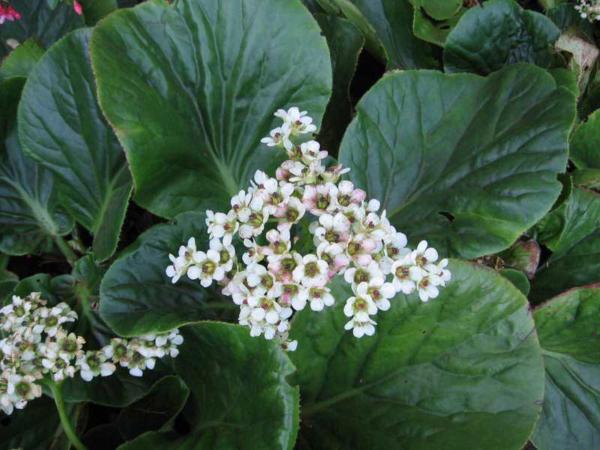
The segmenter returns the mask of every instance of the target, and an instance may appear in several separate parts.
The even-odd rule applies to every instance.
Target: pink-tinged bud
[[[351,198],[352,202],[360,204],[361,203],[365,200],[366,196],[366,192],[364,190],[360,189],[355,189],[352,193]]]
[[[372,258],[370,254],[362,254],[357,256],[356,263],[361,266],[368,266],[369,264],[372,260]]]
[[[377,243],[374,240],[370,239],[366,239],[362,241],[361,246],[367,253],[372,252],[377,247]]]
[[[76,0],[74,0],[73,6],[74,10],[78,15],[82,15],[83,11],[83,9],[80,3]]]

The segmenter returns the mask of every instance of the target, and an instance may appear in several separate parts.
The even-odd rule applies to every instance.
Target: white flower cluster
[[[252,336],[264,335],[266,339],[278,339],[287,350],[294,350],[298,343],[288,340],[289,321],[294,312],[303,310],[307,305],[316,312],[334,304],[335,300],[328,285],[333,276],[340,275],[351,285],[354,295],[346,300],[344,312],[349,319],[345,327],[357,337],[374,334],[377,314],[390,308],[390,300],[399,292],[407,294],[417,291],[423,302],[435,297],[451,277],[445,258],[438,262],[438,252],[422,240],[414,251],[406,247],[408,238],[391,225],[377,200],[366,200],[366,192],[355,187],[352,182],[340,179],[348,170],[337,164],[326,168],[323,164],[328,155],[315,140],[301,139],[317,130],[311,118],[294,106],[288,110],[279,110],[274,114],[284,122],[261,141],[265,144],[284,150],[289,158],[277,169],[275,179],[258,170],[249,189],[241,191],[231,199],[231,210],[225,213],[208,211],[206,220],[210,241],[208,251],[198,251],[194,237],[190,238],[186,246],[181,246],[178,255],[169,255],[172,264],[165,271],[174,284],[184,275],[206,287],[217,281],[223,288],[223,293],[240,306],[239,323],[248,326]],[[312,236],[313,253],[303,255],[293,248],[306,241],[301,234]],[[239,263],[232,240],[237,234],[246,248]],[[301,224],[302,219],[310,223],[308,229]]]
[[[575,9],[579,12],[581,18],[586,19],[591,22],[600,20],[600,2],[597,0],[579,0],[578,4],[575,5]]]
[[[144,369],[153,369],[157,358],[168,355],[174,358],[178,353],[177,346],[182,343],[183,339],[177,330],[161,335],[148,335],[127,340],[114,337],[108,345],[99,350],[83,351],[84,338],[66,330],[64,326],[77,320],[77,314],[65,303],[60,303],[54,306],[46,306],[46,301],[41,298],[40,293],[34,292],[23,298],[14,295],[11,302],[0,309],[0,328],[5,337],[0,340],[0,409],[10,415],[15,408],[20,409],[24,408],[27,402],[42,395],[41,385],[45,378],[57,382],[73,377],[78,370],[81,378],[87,382],[98,376],[109,376],[115,372],[117,364],[128,369],[132,376],[141,376]]]

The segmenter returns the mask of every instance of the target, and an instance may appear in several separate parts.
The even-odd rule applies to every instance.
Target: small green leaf
[[[572,287],[584,285],[600,281],[600,194],[581,188],[574,188],[569,198],[559,211],[553,212],[560,227],[551,242],[546,244],[553,250],[553,254],[536,275],[532,290],[531,298],[540,302]]]
[[[389,74],[379,81],[358,104],[356,117],[348,128],[341,145],[339,161],[351,169],[349,177],[357,186],[367,190],[368,197],[379,199],[392,223],[416,242],[420,239],[430,240],[446,254],[450,253],[470,259],[500,251],[510,246],[524,232],[544,216],[558,197],[561,187],[555,176],[566,168],[568,147],[567,138],[574,117],[574,96],[565,89],[557,87],[554,80],[546,71],[530,65],[513,65],[486,78],[468,74],[451,75],[426,71],[407,71]]]
[[[533,278],[538,267],[541,253],[541,249],[538,243],[534,240],[523,241],[521,240],[515,243],[512,247],[499,255],[506,266],[516,269],[526,274],[529,279]]]
[[[195,237],[199,247],[209,239],[206,234],[205,217],[203,213],[190,212],[180,215],[170,224],[156,225],[141,235],[110,268],[102,280],[100,291],[100,312],[102,317],[115,332],[124,336],[136,336],[149,333],[166,331],[181,325],[209,317],[214,318],[214,312],[222,308],[226,309],[234,305],[229,299],[226,303],[217,301],[207,303],[211,293],[199,284],[186,278],[173,285],[164,272],[170,262],[168,255],[172,253],[176,254],[179,246],[186,243],[190,237]]]
[[[301,387],[303,429],[301,439],[313,448],[376,449],[429,449],[462,450],[473,448],[474,441],[487,450],[521,450],[528,438],[539,413],[543,396],[544,374],[541,353],[526,299],[513,285],[492,270],[474,264],[453,260],[450,265],[452,280],[436,299],[424,304],[415,295],[394,297],[391,309],[378,315],[375,336],[358,339],[343,329],[347,319],[342,310],[346,298],[352,295],[348,285],[340,282],[335,287],[336,306],[318,314],[305,310],[295,317],[292,326],[292,338],[298,339],[298,349],[290,355],[298,371],[295,379]]]
[[[62,1],[56,8],[52,9],[46,0],[11,0],[11,4],[17,12],[21,14],[21,19],[12,22],[7,21],[0,26],[0,60],[12,50],[6,41],[15,39],[18,43],[22,43],[32,37],[46,48],[68,32],[84,25],[82,17],[77,15],[73,9],[72,5]]]
[[[600,442],[600,323],[598,319],[600,315],[600,290],[597,285],[570,290],[545,303],[535,310],[534,317],[543,353],[546,370],[546,386],[542,414],[532,439],[538,450],[590,449],[597,448]]]
[[[176,415],[180,412],[188,398],[189,394],[189,389],[178,376],[167,376],[158,381],[146,395],[142,398],[120,411],[119,415],[116,422],[120,433],[125,440],[130,440],[145,432],[162,429],[169,426],[173,421]]]
[[[319,123],[331,91],[331,69],[329,52],[317,24],[299,0],[230,0],[223,2],[208,0],[182,0],[170,5],[164,2],[146,2],[135,8],[116,11],[95,27],[91,44],[92,61],[97,80],[100,104],[126,150],[135,185],[135,199],[140,205],[161,216],[171,218],[183,211],[228,207],[230,197],[246,186],[257,169],[267,170],[279,161],[283,152],[267,148],[259,142],[277,121],[272,114],[279,108],[295,105],[308,112]]]
[[[470,8],[462,17],[456,26],[447,37],[444,52],[444,67],[447,72],[473,72],[481,74],[487,74],[500,69],[506,65],[521,62],[533,63],[543,67],[548,67],[552,61],[552,46],[559,37],[560,31],[551,20],[539,13],[521,8],[514,0],[488,0],[479,7]]]
[[[590,115],[585,122],[579,125],[574,131],[572,135],[570,150],[570,158],[578,168],[583,168],[600,169],[600,110]]]
[[[411,0],[416,9],[417,7],[422,8],[433,20],[440,21],[446,20],[458,14],[463,6],[463,0]]]
[[[43,299],[48,301],[52,305],[62,302],[66,302],[72,305],[74,302],[73,286],[74,280],[72,276],[68,275],[53,276],[45,273],[41,273],[22,279],[15,287],[14,294],[24,298],[32,292],[40,292]]]
[[[95,83],[88,55],[88,43],[92,29],[76,30],[49,49],[29,77],[22,94],[19,110],[19,136],[25,152],[54,174],[59,182],[60,202],[78,222],[85,226],[94,236],[93,248],[97,259],[102,260],[109,258],[115,251],[132,187],[131,179],[123,152],[112,130],[105,120],[97,103]]]
[[[415,8],[413,24],[413,30],[416,37],[439,46],[443,47],[449,34],[459,21],[462,15],[458,14],[448,19],[441,21],[434,21],[430,18],[426,16],[424,12],[419,8]]]
[[[35,65],[43,55],[44,51],[34,39],[29,39],[20,45],[5,58],[0,66],[0,80],[18,77],[28,78],[27,77]]]
[[[530,288],[530,284],[528,279],[526,275],[522,271],[510,268],[502,269],[499,272],[502,276],[508,280],[521,292],[526,296],[529,294]]]

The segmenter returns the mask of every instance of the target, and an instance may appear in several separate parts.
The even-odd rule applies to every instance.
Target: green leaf
[[[214,311],[222,308],[227,309],[234,304],[230,302],[207,301],[211,294],[197,282],[183,278],[173,285],[164,272],[170,262],[168,255],[172,253],[176,254],[179,246],[186,243],[190,237],[195,237],[199,248],[209,240],[205,230],[205,217],[203,213],[183,213],[170,224],[156,225],[141,235],[110,268],[102,280],[100,291],[100,312],[102,317],[115,332],[124,336],[137,336],[143,334],[166,331],[182,325],[208,317],[214,318]]]
[[[333,76],[333,91],[323,119],[323,123],[319,135],[319,143],[332,154],[336,153],[345,130],[352,118],[352,105],[349,92],[350,85],[355,73],[359,55],[364,45],[364,38],[358,29],[349,21],[339,17],[321,14],[315,16],[321,27],[329,45],[332,60]]]
[[[416,37],[439,46],[443,47],[450,32],[454,28],[461,18],[462,12],[442,21],[435,21],[428,17],[420,8],[415,8],[413,24],[413,31]]]
[[[184,338],[180,354],[175,361],[176,371],[191,389],[191,395],[184,412],[191,426],[190,434],[182,436],[175,432],[148,432],[121,446],[118,450],[141,450],[159,448],[185,450],[226,450],[236,448],[258,450],[282,450],[294,448],[298,427],[299,397],[298,388],[290,385],[286,379],[295,370],[285,353],[273,342],[251,337],[247,328],[218,322],[203,322],[180,329]]]
[[[574,131],[572,135],[570,150],[570,158],[578,168],[585,168],[600,169],[600,110],[590,115],[585,122],[578,126]]]
[[[23,255],[48,247],[52,237],[69,233],[73,226],[71,219],[59,208],[54,181],[52,174],[24,156],[19,144],[10,109],[14,110],[23,81],[20,77],[0,82],[0,145],[0,252],[12,255]]]
[[[422,8],[433,20],[440,21],[446,20],[458,14],[463,6],[463,0],[410,0],[415,8]]]
[[[435,300],[423,304],[416,295],[395,297],[390,310],[378,315],[375,336],[357,339],[343,328],[347,320],[342,311],[345,299],[352,295],[347,284],[339,283],[335,288],[336,306],[317,315],[307,310],[296,316],[292,325],[292,337],[298,340],[298,349],[290,355],[297,369],[302,401],[303,438],[316,448],[323,448],[322,443],[327,441],[327,448],[360,449],[427,449],[462,450],[473,448],[473,443],[487,450],[521,450],[538,416],[543,395],[543,368],[540,350],[526,299],[513,285],[491,269],[454,259],[450,265],[452,280]]]
[[[189,395],[189,389],[178,376],[167,376],[158,381],[144,397],[120,411],[119,415],[116,422],[120,433],[126,440],[132,439],[145,432],[154,430],[163,429],[171,424],[184,405]]]
[[[526,274],[529,279],[533,278],[538,267],[540,259],[541,251],[540,245],[534,240],[521,241],[521,240],[516,242],[513,246],[499,255],[506,266],[516,269]]]
[[[534,317],[543,353],[546,370],[546,386],[542,414],[531,440],[539,450],[590,449],[597,448],[600,443],[600,325],[598,319],[600,315],[600,290],[597,285],[568,291],[549,301],[535,310]]]
[[[180,212],[228,205],[230,196],[245,188],[257,169],[267,169],[277,163],[281,152],[267,148],[259,142],[276,123],[273,113],[279,108],[295,105],[307,111],[319,122],[331,91],[331,73],[329,52],[317,24],[299,0],[230,0],[226,2],[207,0],[181,0],[171,6],[162,2],[146,2],[133,9],[119,10],[98,25],[93,34],[91,48],[93,66],[97,79],[100,104],[126,150],[135,184],[137,203],[158,215],[171,218]]]
[[[574,97],[565,88],[558,88],[550,75],[534,66],[516,64],[486,78],[468,74],[448,75],[436,72],[410,71],[389,74],[379,81],[358,104],[356,117],[348,128],[341,145],[340,162],[352,169],[348,177],[360,187],[366,189],[369,197],[379,199],[391,222],[415,241],[422,238],[430,240],[445,253],[474,258],[500,251],[510,246],[520,235],[544,216],[559,195],[561,185],[556,179],[557,173],[564,171],[567,160],[567,138],[574,116]]]
[[[150,391],[152,387],[164,374],[164,369],[146,370],[143,377],[135,377],[130,375],[127,370],[119,367],[115,373],[108,377],[97,377],[89,382],[84,381],[77,373],[74,378],[67,379],[63,385],[63,395],[65,402],[74,403],[91,402],[100,405],[111,407],[125,407],[140,399]]]
[[[551,20],[539,13],[523,9],[513,0],[490,0],[478,7],[470,8],[447,37],[444,52],[444,67],[447,72],[471,72],[486,74],[496,71],[506,65],[521,62],[533,63],[543,67],[548,67],[552,61],[552,46],[559,36],[560,31]]]
[[[79,3],[81,3],[86,24],[90,26],[95,25],[98,21],[106,16],[118,8],[117,0],[83,0]]]
[[[215,322],[204,322],[181,329],[184,340],[180,354],[175,360],[176,371],[190,388],[191,394],[187,416],[193,428],[191,435],[186,438],[186,442],[194,442],[194,449],[220,449],[245,448],[256,450],[293,449],[298,428],[299,397],[298,388],[290,385],[285,379],[295,370],[285,353],[273,342],[251,337],[248,329],[240,326]]]
[[[70,275],[62,275],[54,277],[51,275],[43,273],[39,273],[21,280],[15,287],[14,294],[23,297],[27,296],[32,292],[40,292],[43,299],[47,300],[49,304],[54,305],[63,301],[72,305],[74,301],[73,288],[74,278]]]
[[[499,273],[508,280],[521,292],[526,296],[529,294],[530,288],[530,284],[528,279],[526,275],[522,271],[510,268],[500,269]]]
[[[19,280],[17,275],[5,269],[0,269],[0,304],[4,304],[4,303],[11,295],[13,291]]]
[[[345,16],[365,34],[368,49],[375,54],[385,57],[389,69],[397,68],[404,69],[427,67],[434,67],[438,65],[432,56],[432,51],[428,44],[416,38],[412,33],[413,23],[413,8],[408,0],[327,0],[339,8]],[[383,56],[377,47],[383,47]]]
[[[600,190],[600,169],[589,169],[585,168],[575,170],[572,174],[573,182],[575,186],[596,190]]]
[[[0,26],[0,60],[10,52],[11,48],[7,43],[8,39],[16,40],[19,44],[23,42],[32,37],[44,47],[48,47],[66,33],[83,25],[83,18],[75,13],[71,4],[62,1],[56,8],[52,9],[46,0],[11,0],[10,4],[22,15],[21,19],[11,22],[6,22]]]
[[[54,405],[54,400],[44,396],[29,403],[24,410],[15,410],[11,416],[3,416],[0,422],[0,442],[5,449],[45,450],[67,450],[70,446],[64,437],[60,433],[60,420]]]
[[[18,77],[26,78],[44,53],[44,51],[36,41],[32,39],[29,39],[20,45],[5,58],[0,66],[0,80]]]
[[[93,248],[98,260],[108,259],[115,251],[132,187],[131,179],[123,152],[112,130],[105,120],[97,103],[94,78],[88,56],[88,42],[91,35],[91,28],[76,31],[52,46],[32,72],[24,88],[19,108],[19,137],[26,153],[53,173],[60,182],[60,201],[73,217],[94,235]]]
[[[534,281],[531,298],[540,301],[551,297],[571,287],[580,286],[600,281],[600,194],[580,188],[574,188],[569,198],[559,212],[557,219],[561,223],[561,228],[551,242],[547,244],[554,252],[538,273]]]

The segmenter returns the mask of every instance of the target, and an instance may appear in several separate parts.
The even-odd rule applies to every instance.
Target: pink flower
[[[302,201],[307,209],[314,215],[320,215],[326,212],[331,212],[337,210],[337,199],[338,189],[334,184],[330,183],[318,185],[306,185]]]
[[[8,5],[4,8],[1,4],[0,7],[0,24],[2,24],[6,21],[10,21],[10,22],[21,19],[21,14],[16,11],[12,6]]]
[[[73,7],[77,15],[82,15],[83,11],[83,9],[80,3],[76,0],[74,0]]]

